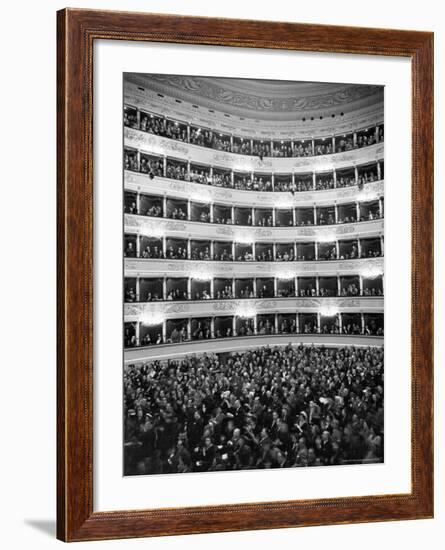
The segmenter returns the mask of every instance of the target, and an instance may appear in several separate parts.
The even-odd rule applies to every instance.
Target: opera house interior
[[[382,87],[354,84],[275,81],[126,73],[124,78],[123,141],[124,369],[124,471],[127,475],[382,462],[383,453],[384,222],[384,120]]]

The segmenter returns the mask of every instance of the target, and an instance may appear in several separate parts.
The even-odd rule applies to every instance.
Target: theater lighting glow
[[[165,231],[163,227],[158,224],[146,224],[142,226],[141,226],[139,230],[140,235],[142,235],[148,237],[155,237],[160,238],[164,236],[165,235]]]
[[[251,318],[256,316],[256,310],[254,306],[247,304],[242,304],[236,309],[235,314],[238,317],[247,318]]]
[[[296,274],[290,271],[281,271],[276,274],[276,278],[282,280],[290,280],[294,278]]]
[[[281,209],[290,208],[293,206],[293,202],[292,199],[284,197],[281,197],[277,199],[274,206],[276,207],[274,208]]]
[[[317,236],[317,242],[322,243],[326,243],[335,242],[336,238],[336,235],[333,233],[323,233]]]
[[[163,146],[162,142],[160,143],[156,143],[150,144],[150,155],[163,155],[165,151]]]
[[[193,271],[195,272],[191,272],[190,277],[193,279],[200,281],[210,281],[214,278],[213,277],[212,273],[203,271]]]
[[[339,313],[339,309],[337,307],[333,306],[325,306],[321,308],[320,309],[319,311],[322,316],[331,317],[336,315]]]
[[[212,202],[212,198],[210,193],[206,190],[202,190],[198,191],[192,191],[189,195],[190,199],[193,200],[197,201],[203,204],[209,204]]]
[[[252,172],[253,168],[254,167],[250,164],[244,163],[246,164],[238,164],[234,165],[233,170],[238,172],[247,173],[245,172],[249,173]]]
[[[382,268],[377,266],[371,266],[373,267],[368,267],[363,269],[360,273],[362,277],[372,279],[380,276],[384,273],[383,272]]]
[[[320,164],[317,165],[317,171],[316,176],[317,176],[326,172],[332,172],[334,168],[334,166],[331,162],[327,161],[323,162],[321,160]]]
[[[254,241],[252,237],[248,234],[239,233],[235,235],[235,242],[239,244],[247,244],[252,245]]]
[[[165,320],[165,315],[161,312],[152,312],[148,311],[150,312],[144,312],[140,318],[140,321],[143,325],[148,326],[152,326],[162,324]]]
[[[364,202],[378,200],[379,198],[378,194],[376,194],[376,192],[365,187],[360,191],[358,196],[357,199],[358,202]]]

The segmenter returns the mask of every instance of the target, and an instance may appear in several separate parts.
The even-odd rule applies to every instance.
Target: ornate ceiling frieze
[[[245,116],[252,119],[284,121],[304,115],[308,116],[317,113],[347,108],[351,111],[383,102],[383,87],[371,85],[293,82],[201,77],[182,75],[154,74],[148,75],[134,74],[127,76],[128,81],[149,90],[168,95],[178,100],[196,103],[200,107],[206,107],[241,117]]]
[[[314,96],[307,95],[303,96],[277,97],[255,95],[246,91],[236,91],[218,84],[223,80],[214,81],[210,79],[178,75],[151,75],[154,80],[170,87],[189,93],[224,104],[246,108],[255,111],[282,112],[298,112],[324,109],[335,106],[344,105],[380,92],[380,87],[368,85],[347,85],[339,90],[334,84],[334,90]],[[327,91],[332,85],[326,84]],[[297,91],[299,84],[295,84]]]

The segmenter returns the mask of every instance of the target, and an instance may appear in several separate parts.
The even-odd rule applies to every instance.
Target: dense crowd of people
[[[136,291],[136,279],[132,279],[133,283],[126,286],[125,295],[125,302],[139,302],[161,301],[227,299],[293,297],[353,297],[357,296],[376,297],[383,297],[383,282],[381,277],[374,279],[363,279],[364,290],[360,291],[360,284],[358,276],[349,276],[345,281],[336,277],[330,277],[326,279],[313,277],[307,278],[297,278],[299,287],[296,289],[294,278],[283,280],[272,278],[214,279],[214,291],[211,293],[211,281],[197,283],[193,278],[168,278],[168,287],[163,295],[162,286],[162,278],[147,278],[141,279],[146,287],[144,291],[137,298]],[[189,286],[190,294],[186,291]]]
[[[223,355],[208,354],[161,362],[151,362],[126,366],[124,373],[125,444],[124,449],[125,475],[133,475],[337,465],[353,463],[382,462],[384,454],[384,384],[383,348],[337,348],[290,346],[280,348],[263,347],[252,351]]]
[[[352,203],[337,206],[337,215],[334,207],[310,208],[295,209],[295,214],[292,209],[276,209],[274,213],[272,209],[265,210],[260,208],[234,207],[233,214],[231,208],[218,205],[203,206],[199,203],[190,202],[190,214],[186,204],[181,204],[173,199],[167,199],[166,218],[178,220],[184,220],[205,223],[262,227],[303,227],[332,225],[353,223],[376,220],[383,217],[379,209],[378,201],[374,201],[370,204],[361,206],[359,216],[358,216],[356,204]],[[146,208],[142,206],[138,208],[135,200],[124,202],[124,214],[143,215],[153,217],[164,217],[164,208],[157,197],[145,196],[147,204]]]
[[[277,243],[274,255],[274,247],[262,247],[258,245],[254,256],[251,245],[238,248],[235,242],[235,255],[233,251],[232,243],[228,242],[225,246],[221,244],[214,248],[213,256],[209,245],[191,246],[189,255],[187,249],[187,241],[182,241],[178,243],[167,244],[164,252],[162,243],[142,246],[138,257],[145,259],[188,259],[204,261],[247,261],[270,262],[277,261],[281,262],[302,261],[323,261],[346,260],[361,258],[374,258],[383,256],[382,244],[377,241],[367,244],[363,239],[360,252],[356,241],[342,243],[341,249],[337,255],[337,247],[335,243],[319,243],[317,260],[315,256],[315,243],[297,243],[295,254],[293,244],[283,243]],[[129,240],[124,247],[124,258],[137,258],[136,242]]]
[[[259,140],[228,135],[217,131],[193,126],[156,115],[140,112],[138,122],[138,112],[134,109],[124,108],[124,126],[172,139],[225,152],[262,157],[305,157],[325,155],[347,151],[372,145],[384,139],[383,125],[378,128],[376,137],[375,129],[357,132],[355,140],[353,134],[335,137],[335,146],[332,138],[317,140],[301,140],[285,141]]]
[[[330,316],[323,316],[318,320],[316,314],[297,314],[298,322],[294,315],[288,315],[289,319],[282,319],[280,314],[256,315],[256,327],[253,317],[215,317],[213,328],[211,318],[190,318],[169,321],[166,326],[165,341],[162,335],[162,327],[158,327],[155,331],[149,330],[144,330],[139,339],[136,340],[135,327],[131,328],[127,323],[124,332],[124,342],[125,348],[154,345],[159,343],[176,344],[192,340],[215,339],[230,337],[247,337],[268,334],[280,334],[279,327],[283,327],[281,333],[324,335],[348,334],[383,337],[384,333],[384,319],[383,314],[364,314],[362,318],[361,314],[345,314]],[[205,330],[197,331],[195,327],[202,327],[205,326]],[[244,298],[252,298],[250,290]]]
[[[303,192],[318,191],[355,186],[359,187],[379,180],[376,168],[363,171],[356,178],[355,174],[347,175],[337,174],[335,182],[333,174],[323,177],[316,177],[315,182],[312,175],[304,177],[295,174],[294,178],[289,174],[275,174],[272,182],[272,174],[265,174],[259,175],[248,173],[239,173],[226,170],[214,169],[211,175],[210,166],[203,166],[199,168],[187,167],[187,163],[179,161],[166,160],[165,171],[163,159],[141,153],[139,162],[136,151],[127,148],[124,152],[124,169],[147,174],[152,178],[157,177],[164,177],[182,181],[248,191],[265,192],[289,192],[293,194]]]

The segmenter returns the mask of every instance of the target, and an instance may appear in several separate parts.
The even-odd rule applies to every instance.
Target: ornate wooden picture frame
[[[58,12],[58,102],[58,405],[57,412],[58,448],[57,537],[65,541],[74,541],[246,530],[426,518],[433,517],[433,34],[424,32],[190,17],[150,14],[66,9]],[[412,65],[412,271],[411,379],[412,385],[411,470],[411,493],[195,507],[101,512],[93,511],[93,143],[93,45],[96,40],[151,42],[228,46],[319,52],[408,57]]]

